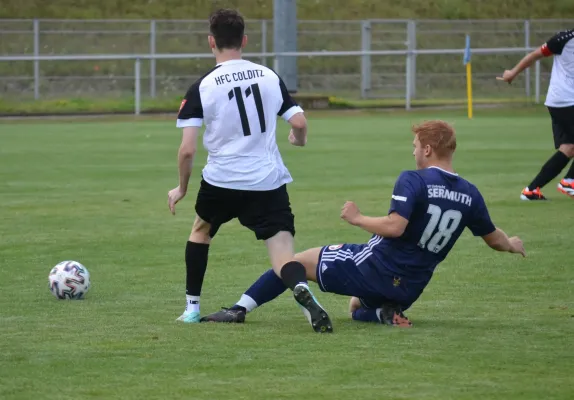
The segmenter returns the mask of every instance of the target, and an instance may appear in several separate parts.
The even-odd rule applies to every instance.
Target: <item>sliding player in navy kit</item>
[[[517,237],[510,238],[492,223],[482,195],[476,187],[453,171],[452,159],[456,146],[455,131],[444,121],[429,121],[414,127],[414,154],[417,170],[402,172],[395,185],[388,215],[381,217],[363,216],[354,202],[346,202],[340,216],[352,225],[360,227],[373,235],[367,244],[339,244],[310,249],[294,256],[306,269],[308,279],[317,282],[322,291],[351,296],[352,319],[402,326],[412,326],[403,312],[417,300],[431,279],[435,269],[446,257],[466,227],[476,236],[480,236],[492,249],[525,255],[522,241]],[[244,322],[246,313],[280,295],[286,288],[279,278],[270,270],[259,278],[234,306],[204,317],[201,321],[224,322]]]

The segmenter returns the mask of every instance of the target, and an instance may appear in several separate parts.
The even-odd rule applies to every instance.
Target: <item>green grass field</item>
[[[193,218],[193,203],[206,153],[198,154],[190,193],[173,218],[166,206],[167,191],[177,184],[176,154],[180,136],[173,120],[147,119],[42,120],[0,123],[0,399],[9,399],[337,399],[570,399],[574,390],[574,360],[572,332],[574,327],[574,278],[571,219],[574,201],[556,192],[555,181],[545,189],[550,201],[543,203],[520,203],[519,193],[553,152],[549,118],[542,108],[511,111],[478,111],[474,120],[468,121],[461,112],[445,111],[418,113],[310,113],[310,143],[303,149],[288,146],[286,124],[280,124],[279,139],[284,158],[295,179],[289,190],[296,216],[298,249],[340,242],[365,242],[370,235],[339,220],[339,210],[345,200],[355,200],[366,214],[386,214],[395,177],[404,169],[414,168],[409,125],[424,119],[441,118],[454,122],[459,134],[455,170],[480,187],[495,223],[511,235],[522,236],[528,253],[527,259],[495,252],[466,232],[440,267],[428,288],[408,314],[415,326],[411,331],[351,322],[347,315],[347,299],[315,291],[320,302],[329,310],[336,332],[332,335],[315,335],[288,293],[249,315],[246,324],[235,326],[208,324],[184,326],[174,322],[184,308],[184,248]],[[203,314],[233,303],[269,265],[264,246],[235,221],[223,227],[212,246],[202,300]],[[52,266],[64,259],[80,260],[90,271],[93,287],[84,301],[57,301],[48,290],[47,277]]]

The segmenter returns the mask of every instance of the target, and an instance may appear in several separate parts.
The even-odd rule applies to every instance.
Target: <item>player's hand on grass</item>
[[[288,139],[290,143],[291,144],[295,146],[304,146],[306,143],[306,138],[305,141],[303,143],[299,142],[291,129]]]
[[[353,312],[362,307],[362,305],[358,297],[351,297],[349,304],[349,313],[352,315]]]
[[[180,185],[168,192],[168,205],[170,210],[173,215],[175,215],[175,206],[179,201],[185,197],[186,193],[180,189]]]
[[[511,245],[511,252],[514,253],[520,254],[524,257],[526,257],[524,246],[522,241],[519,237],[515,236],[508,239]]]
[[[510,84],[515,78],[516,77],[515,73],[511,70],[505,70],[502,76],[503,77],[496,78],[498,79],[506,82]]]
[[[355,203],[351,201],[347,201],[342,208],[341,213],[341,218],[346,221],[352,225],[357,225],[358,222],[361,216],[361,213],[358,207]]]

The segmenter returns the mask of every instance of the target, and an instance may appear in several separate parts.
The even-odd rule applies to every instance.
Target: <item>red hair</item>
[[[454,129],[451,125],[444,121],[438,120],[430,120],[413,126],[412,131],[417,137],[423,147],[429,145],[440,159],[452,156],[456,148],[456,137]]]

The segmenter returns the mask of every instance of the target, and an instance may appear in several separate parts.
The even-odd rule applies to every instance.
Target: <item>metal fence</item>
[[[249,39],[247,59],[272,66],[279,56],[297,57],[299,91],[359,98],[404,98],[408,107],[412,99],[449,99],[465,97],[465,71],[461,62],[465,35],[472,35],[474,92],[477,98],[520,98],[536,100],[541,86],[547,85],[550,61],[542,61],[533,72],[528,71],[510,87],[497,83],[494,77],[515,64],[522,54],[541,44],[559,30],[574,27],[574,20],[476,20],[454,21],[426,20],[298,21],[298,52],[285,54],[272,53],[273,20],[247,21],[246,29]],[[56,98],[100,96],[107,97],[133,96],[137,90],[141,97],[180,97],[190,83],[213,66],[212,54],[206,54],[208,28],[205,21],[77,20],[0,20],[0,96],[4,98]]]

